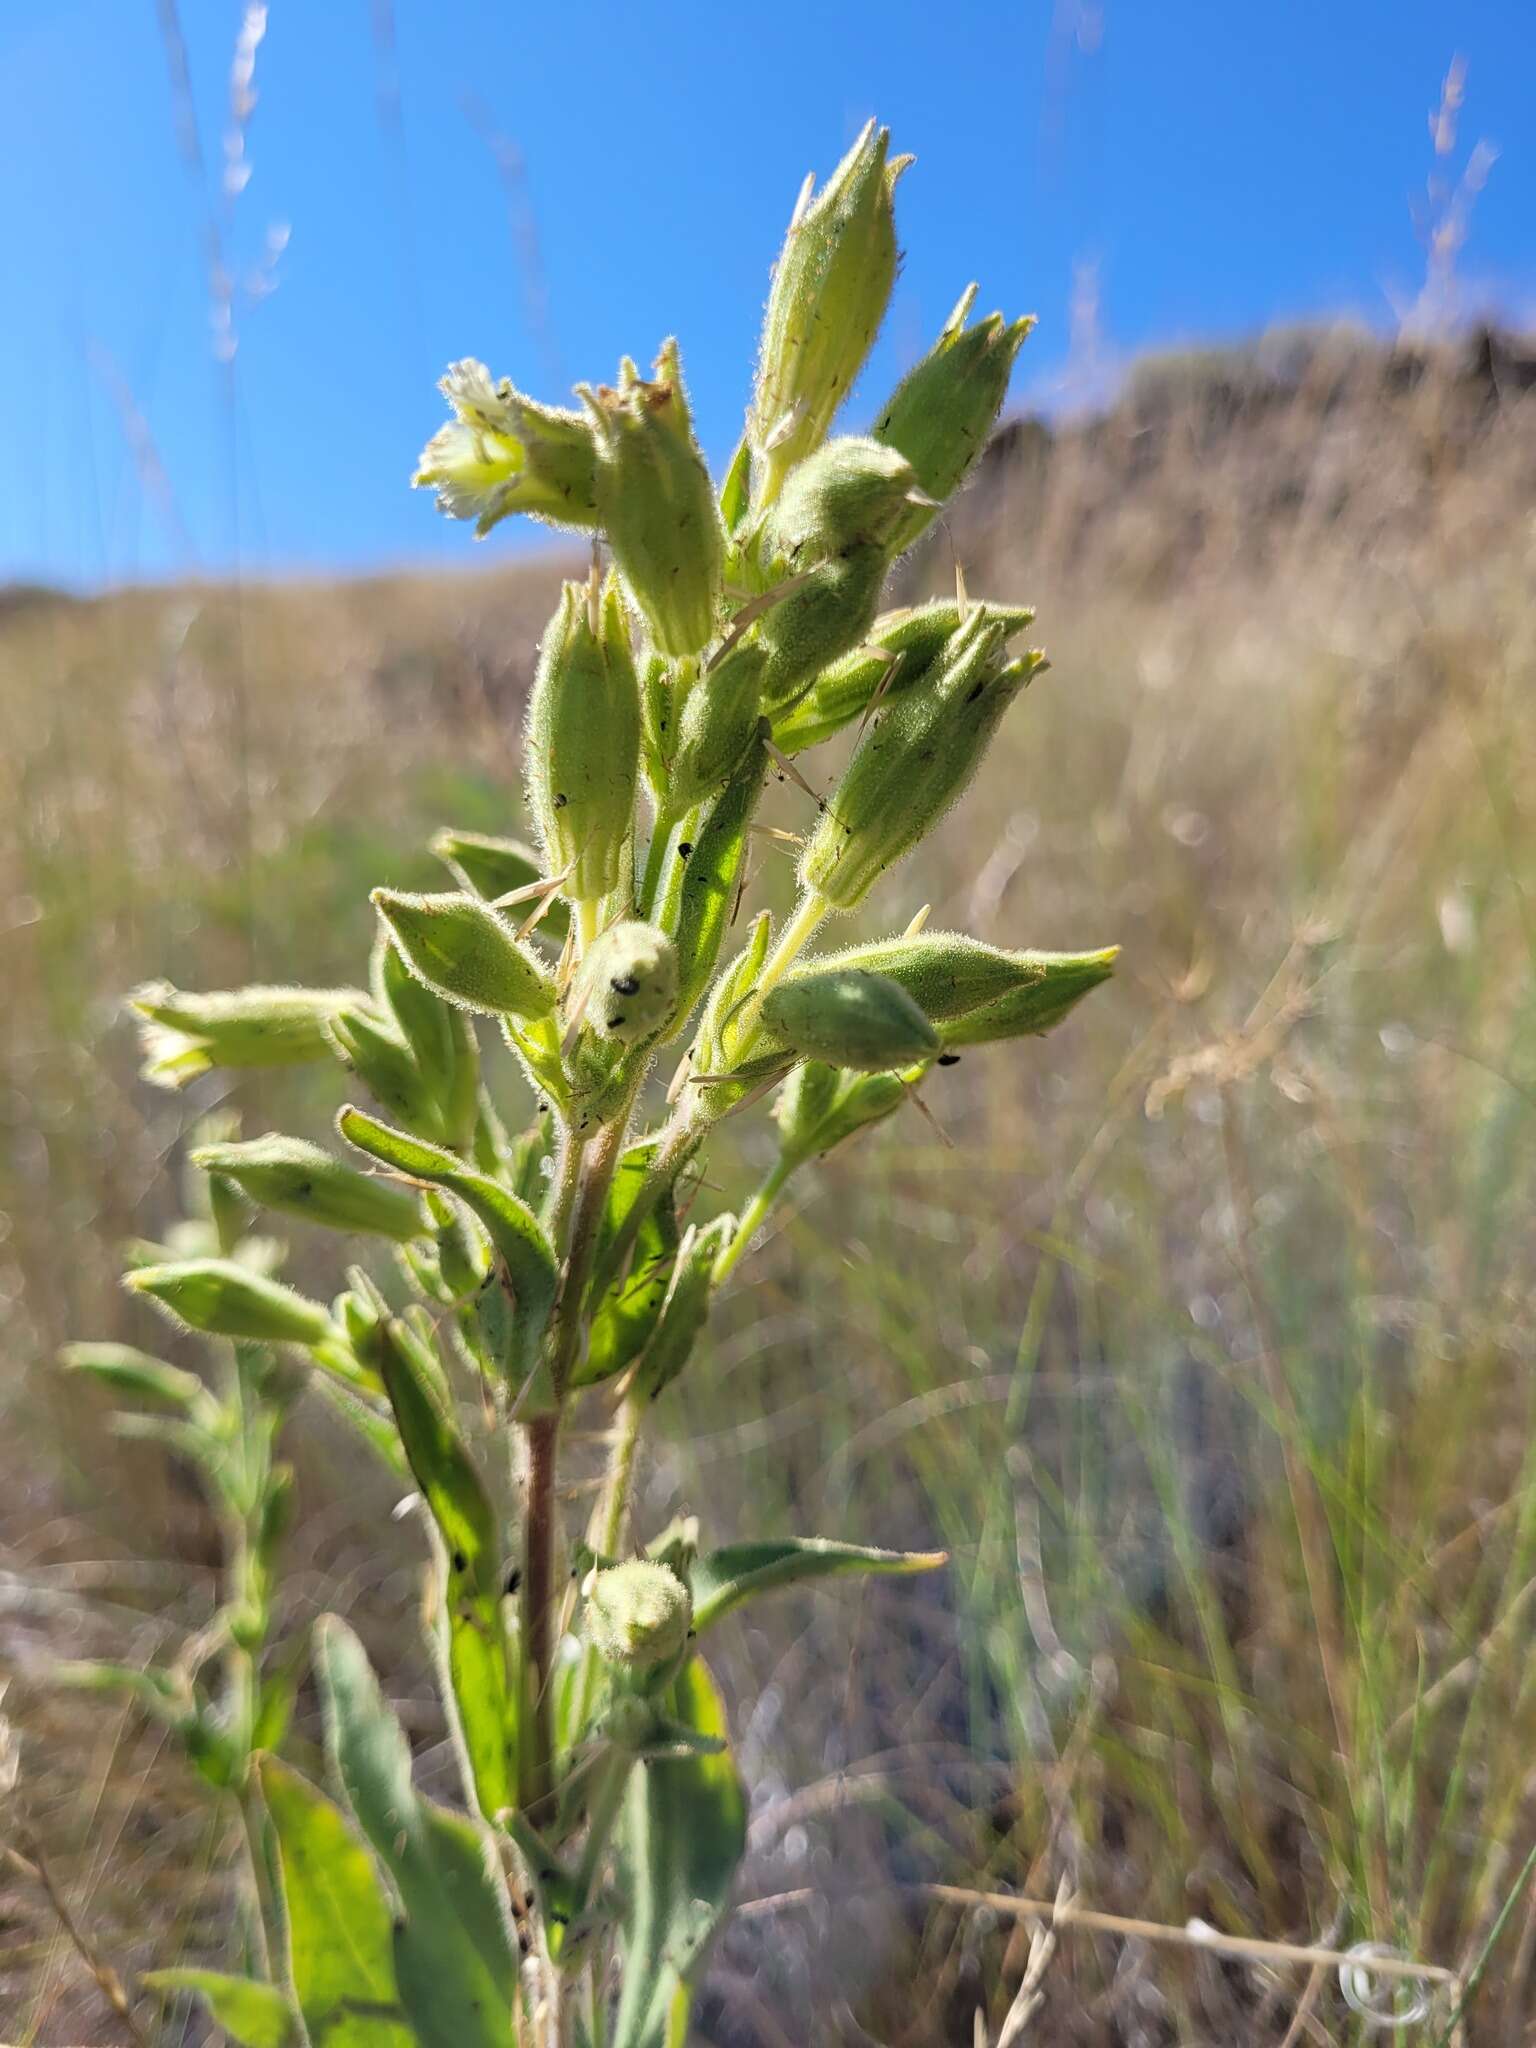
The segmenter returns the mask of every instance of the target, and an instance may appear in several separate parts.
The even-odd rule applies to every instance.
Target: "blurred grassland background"
[[[900,928],[917,908],[1010,945],[1124,944],[1121,973],[1048,1042],[970,1054],[906,1111],[817,1170],[738,1276],[701,1359],[659,1417],[640,1512],[951,1548],[936,1580],[784,1601],[722,1639],[754,1814],[744,1914],[719,1949],[700,2019],[716,2044],[971,2042],[978,2008],[996,2035],[1031,1958],[1028,1931],[900,1889],[918,1879],[1053,1895],[1152,1919],[1292,1940],[1381,1941],[1470,1973],[1500,1932],[1459,2039],[1523,2044],[1536,2018],[1536,1893],[1518,1884],[1536,1829],[1536,1433],[1531,1425],[1536,1166],[1536,351],[1492,333],[1424,344],[1321,329],[1140,364],[1106,410],[1068,425],[1008,424],[951,516],[898,572],[894,600],[969,589],[1034,602],[1054,666],[1014,711],[966,809],[886,882],[860,929]],[[210,1611],[211,1535],[188,1485],[152,1446],[117,1444],[93,1400],[50,1369],[61,1339],[117,1334],[164,1349],[166,1332],[120,1294],[116,1245],[173,1217],[187,1120],[224,1092],[216,1076],[184,1102],[143,1086],[120,994],[151,973],[199,988],[259,977],[353,981],[369,946],[369,885],[431,886],[434,827],[519,828],[519,712],[560,559],[462,573],[241,589],[203,584],[82,599],[12,589],[0,611],[0,1288],[5,1336],[0,1405],[0,1612],[27,1818],[79,1919],[115,1965],[219,1953],[229,1852],[185,1778],[132,1716],[50,1697],[37,1681],[49,1656],[171,1647]],[[1066,1929],[1040,1976],[1030,2037],[1061,2044],[1367,2040],[1335,1977]],[[351,1611],[391,1676],[428,1775],[447,1775],[415,1627],[419,1546],[385,1482],[317,1410],[298,1437],[303,1509],[286,1601],[292,1631],[329,1606]],[[36,1889],[17,1884],[0,1919],[0,2036],[40,2044],[123,2039]],[[323,1128],[346,1083],[318,1069],[233,1090],[247,1128]],[[716,1180],[737,1203],[770,1153],[761,1109],[736,1123]],[[755,856],[757,900],[787,901],[792,863],[765,838]],[[334,1250],[295,1232],[292,1277],[326,1293]],[[785,784],[772,819],[800,831],[811,805]],[[1446,2004],[1401,2039],[1444,2037]]]

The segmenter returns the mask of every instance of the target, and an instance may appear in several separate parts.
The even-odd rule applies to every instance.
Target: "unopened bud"
[[[815,566],[760,618],[755,631],[768,656],[761,683],[763,709],[775,717],[787,709],[827,665],[866,639],[874,621],[888,564],[884,550],[877,546],[859,546]]]
[[[917,475],[903,454],[871,438],[841,437],[826,443],[792,472],[765,523],[761,543],[762,559],[792,571],[863,546],[887,549],[904,515],[913,509],[908,498],[918,487]]]
[[[578,985],[578,1001],[583,1004],[583,1020],[603,1035],[630,1045],[652,1035],[670,1020],[678,993],[678,965],[675,945],[659,928],[638,920],[623,920],[601,933],[584,955]]]
[[[784,753],[795,754],[830,738],[868,710],[878,695],[883,703],[918,681],[963,621],[966,611],[952,598],[878,616],[869,627],[866,644],[857,647],[820,671],[807,689],[774,719],[773,741]],[[1003,622],[1009,639],[1034,620],[1034,608],[987,603],[987,616]]]
[[[160,1086],[179,1087],[215,1066],[246,1068],[297,1064],[326,1058],[329,1048],[324,1026],[339,1009],[362,999],[358,991],[259,986],[202,994],[180,991],[164,981],[139,987],[128,1000],[141,1019],[141,1037],[146,1057],[144,1077]]]
[[[698,676],[683,702],[666,790],[668,806],[676,814],[690,808],[727,782],[746,755],[758,730],[760,693],[767,660],[766,650],[754,642],[737,645],[713,668]]]
[[[567,583],[542,641],[530,700],[525,744],[529,799],[550,874],[563,876],[562,892],[574,902],[600,899],[619,885],[632,826],[640,747],[640,700],[623,601],[612,577],[600,592],[593,584]]]
[[[626,584],[661,651],[676,658],[698,653],[712,637],[723,572],[724,538],[708,469],[694,436],[675,341],[668,340],[657,357],[655,381],[642,380],[630,359],[621,364],[619,387],[578,387],[594,422],[598,452],[597,487],[600,520]]]
[[[764,1030],[805,1057],[867,1072],[887,1070],[929,1057],[940,1049],[937,1032],[913,999],[898,983],[878,973],[836,968],[798,975],[778,985],[763,1001],[761,1016]]]
[[[692,1602],[688,1587],[663,1565],[644,1560],[634,1560],[597,1571],[591,1581],[585,1605],[585,1628],[588,1638],[603,1660],[628,1672],[647,1672],[676,1658],[685,1647],[692,1621]]]
[[[133,1292],[147,1295],[172,1318],[198,1331],[245,1341],[315,1345],[331,1334],[330,1318],[322,1305],[231,1260],[201,1259],[138,1268],[125,1275],[124,1284]]]
[[[784,1082],[774,1106],[784,1164],[791,1167],[822,1156],[866,1126],[891,1115],[906,1098],[907,1089],[893,1072],[851,1073],[816,1060],[806,1060],[796,1067]]]
[[[869,122],[819,194],[811,196],[808,182],[774,271],[765,320],[750,427],[752,443],[765,474],[758,483],[762,502],[771,503],[784,476],[819,444],[862,367],[885,312],[897,268],[893,190],[910,156],[888,161],[889,132]]]
[[[382,1236],[403,1242],[421,1233],[423,1222],[417,1198],[342,1163],[321,1147],[305,1140],[273,1133],[252,1141],[203,1145],[191,1152],[192,1163],[204,1171],[231,1179],[258,1205],[302,1216],[334,1229]]]
[[[914,848],[968,785],[1009,703],[1042,664],[1035,655],[1008,662],[1003,655],[1006,626],[979,607],[956,633],[918,683],[872,713],[862,737],[801,858],[801,883],[841,910],[855,908],[883,872]]]
[[[965,934],[924,930],[916,934],[858,944],[817,959],[791,976],[787,987],[806,974],[833,969],[867,971],[897,981],[933,1024],[942,1024],[1039,984],[1042,977],[1041,961],[1057,957],[994,947]]]
[[[945,1050],[1045,1033],[1063,1020],[1090,991],[1113,975],[1118,946],[1085,953],[1026,953],[1013,956],[1030,977],[1010,992],[938,1026]]]
[[[506,380],[494,385],[485,364],[468,358],[453,365],[439,384],[456,417],[434,435],[423,450],[412,484],[436,488],[438,509],[450,517],[474,520],[480,538],[509,513],[524,512],[555,525],[590,528],[598,523],[595,487],[596,454],[592,426],[581,414],[543,406],[522,395]]]
[[[469,1009],[533,1019],[548,1015],[555,1005],[554,977],[516,938],[505,920],[481,900],[463,893],[411,894],[380,888],[371,892],[371,901],[394,934],[411,969],[436,993]]]
[[[911,465],[923,492],[938,503],[929,507],[906,505],[892,541],[896,552],[911,546],[958,486],[981,453],[1004,403],[1017,353],[1035,322],[1029,316],[1007,324],[997,312],[969,329],[965,324],[977,292],[973,283],[956,306],[933,349],[901,382],[873,429],[874,438],[904,455]]]

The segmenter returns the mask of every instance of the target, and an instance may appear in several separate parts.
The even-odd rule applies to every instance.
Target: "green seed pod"
[[[772,738],[781,750],[792,755],[828,739],[865,713],[879,692],[885,701],[916,682],[963,621],[964,614],[957,600],[946,600],[879,615],[868,630],[867,645],[857,647],[820,671],[808,687],[773,721]],[[1034,621],[1034,608],[1001,606],[987,603],[988,616],[1004,622],[1008,639]]]
[[[232,1261],[209,1258],[142,1267],[125,1275],[124,1284],[133,1292],[147,1295],[175,1320],[205,1333],[247,1341],[315,1345],[333,1332],[325,1307]]]
[[[574,902],[596,901],[619,885],[632,832],[640,743],[640,702],[624,607],[613,578],[599,591],[595,583],[567,583],[542,641],[529,707],[525,741],[528,799],[551,875],[563,875],[562,892]]]
[[[993,947],[965,934],[923,931],[915,935],[862,943],[810,961],[792,973],[786,986],[805,976],[835,969],[864,971],[885,976],[900,985],[935,1025],[962,1016],[1041,983],[1042,961],[1057,957]]]
[[[825,1154],[860,1129],[892,1114],[906,1098],[906,1087],[894,1073],[850,1073],[810,1059],[795,1068],[780,1089],[773,1111],[779,1127],[782,1162],[789,1170]]]
[[[889,561],[883,547],[857,546],[809,570],[807,580],[793,588],[761,617],[755,630],[769,657],[761,679],[762,708],[775,718],[788,710],[825,667],[866,640],[875,619]]]
[[[447,828],[434,835],[430,850],[446,864],[460,886],[489,901],[526,889],[544,877],[544,867],[531,847],[516,839]],[[556,945],[563,944],[569,925],[568,907],[558,897],[539,920],[538,933]]]
[[[463,893],[411,894],[380,888],[371,891],[371,901],[394,935],[412,971],[439,995],[468,1009],[532,1019],[548,1016],[555,1006],[554,976],[519,942],[504,919],[478,898]]]
[[[420,1206],[415,1197],[342,1163],[317,1144],[271,1132],[258,1140],[200,1146],[191,1153],[192,1162],[203,1171],[230,1178],[258,1205],[302,1216],[337,1230],[378,1235],[404,1242],[422,1233],[424,1226]]]
[[[629,358],[621,364],[619,387],[577,387],[593,419],[598,452],[597,489],[601,522],[629,592],[645,618],[658,649],[676,658],[698,653],[712,637],[723,575],[724,539],[709,471],[694,436],[675,340],[666,341],[656,359],[656,381],[642,380]]]
[[[1085,953],[1024,953],[1012,956],[1031,977],[1006,994],[938,1026],[944,1050],[1045,1033],[1061,1021],[1089,992],[1113,974],[1118,946]]]
[[[765,997],[761,1014],[764,1030],[802,1055],[865,1072],[883,1071],[924,1059],[939,1051],[939,1036],[923,1012],[901,985],[885,976],[852,968],[800,974],[782,983]]]
[[[477,1118],[480,1068],[478,1043],[471,1018],[462,1008],[441,998],[411,971],[392,936],[383,932],[375,949],[372,974],[379,1007],[391,1018],[410,1049],[420,1075],[439,1106],[442,1127],[455,1149],[463,1149],[471,1140]]]
[[[416,1134],[435,1139],[445,1137],[440,1106],[418,1067],[413,1053],[397,1030],[361,1001],[357,1006],[341,1010],[328,1022],[327,1035],[338,1060],[362,1080],[377,1101]]]
[[[808,179],[773,274],[764,327],[750,425],[759,502],[771,504],[785,475],[820,444],[863,364],[884,315],[894,280],[897,259],[893,199],[895,183],[912,158],[887,159],[889,133],[869,122],[820,193],[814,196]]]
[[[673,942],[658,928],[638,920],[622,920],[599,935],[585,954],[577,984],[577,999],[584,1021],[602,1035],[629,1046],[651,1036],[670,1020],[678,994],[678,959]]]
[[[456,417],[425,445],[412,484],[436,488],[438,509],[449,517],[475,520],[478,539],[509,513],[524,512],[554,525],[589,529],[598,523],[595,481],[596,454],[591,426],[581,414],[540,405],[517,392],[507,379],[494,385],[484,364],[468,358],[453,365],[439,385]]]
[[[766,649],[756,643],[737,644],[716,666],[699,676],[685,698],[677,722],[676,743],[666,789],[668,808],[675,814],[691,807],[727,783],[746,755],[758,730],[761,684],[767,661]]]
[[[903,454],[871,438],[843,437],[827,442],[791,473],[765,522],[760,547],[761,560],[792,571],[847,552],[850,548],[867,546],[887,550],[905,515],[915,509],[909,500],[918,487],[918,476]]]
[[[692,1620],[692,1600],[687,1586],[662,1564],[637,1559],[595,1572],[585,1601],[585,1633],[601,1657],[624,1672],[648,1672],[676,1658],[685,1647]]]
[[[728,1213],[716,1217],[704,1228],[690,1227],[679,1246],[665,1303],[655,1329],[636,1368],[634,1392],[639,1399],[652,1402],[677,1378],[687,1363],[707,1318],[715,1264],[734,1233],[736,1218]]]
[[[881,873],[911,851],[968,785],[1009,703],[1043,663],[1034,655],[1009,663],[1003,657],[1006,627],[979,608],[958,630],[919,682],[874,713],[801,859],[801,882],[840,910],[857,907]]]
[[[978,289],[973,283],[958,302],[933,349],[902,381],[874,426],[874,438],[906,456],[924,493],[941,504],[951,496],[982,451],[1001,410],[1019,349],[1035,323],[1029,316],[1008,325],[997,312],[970,329],[965,326]],[[892,543],[896,552],[910,547],[932,520],[938,505],[905,507]]]
[[[144,1078],[162,1087],[177,1088],[216,1066],[247,1068],[298,1064],[326,1058],[329,1048],[324,1026],[340,1008],[363,999],[358,991],[259,986],[201,994],[181,991],[164,981],[141,986],[127,1000],[141,1019],[141,1038],[146,1057]]]

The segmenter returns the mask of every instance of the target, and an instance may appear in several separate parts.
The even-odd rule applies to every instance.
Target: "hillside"
[[[1536,1697],[1523,1648],[1536,1559],[1530,1419],[1536,1196],[1536,343],[1488,332],[1434,347],[1325,331],[1146,361],[1101,415],[1006,424],[952,515],[893,577],[893,603],[954,587],[1032,600],[1053,668],[1012,714],[971,809],[882,887],[863,928],[900,928],[917,908],[1010,944],[1124,944],[1122,974],[1050,1047],[967,1059],[927,1095],[937,1128],[906,1113],[807,1184],[781,1239],[751,1259],[688,1397],[691,1436],[653,1461],[646,1515],[756,1497],[763,1518],[951,1548],[954,1566],[929,1597],[798,1600],[727,1643],[726,1690],[764,1700],[742,1743],[755,1797],[749,1896],[824,1893],[828,1908],[764,1907],[730,1935],[704,2017],[719,2048],[846,2040],[936,2048],[1005,2013],[1029,1940],[901,1888],[930,1880],[1053,1894],[1148,1918],[1297,1941],[1374,1939],[1470,1972],[1536,1834]],[[0,1301],[7,1313],[0,1405],[1,1642],[22,1737],[21,1809],[105,1951],[125,1967],[168,1938],[215,1951],[218,1891],[187,1899],[185,1868],[220,1862],[199,1806],[131,1716],[51,1699],[35,1681],[50,1653],[145,1654],[206,1614],[210,1534],[159,1451],[108,1444],[101,1414],[47,1364],[66,1335],[157,1337],[119,1295],[113,1245],[168,1218],[187,1103],[143,1088],[117,997],[151,973],[204,987],[271,973],[332,982],[367,946],[369,884],[425,885],[434,826],[515,827],[519,707],[564,557],[495,563],[466,573],[271,587],[0,594]],[[1338,1981],[1064,1930],[1038,2025],[1061,2046],[1354,2037]],[[294,1626],[340,1602],[389,1659],[429,1776],[443,1762],[414,1643],[400,1639],[417,1560],[408,1526],[371,1552],[362,1507],[391,1501],[316,1422],[301,1477],[313,1531],[289,1589]],[[7,1894],[0,1991],[35,2021],[40,2047],[120,2039],[34,1888]],[[1536,1909],[1518,1899],[1466,2040],[1513,2047],[1536,2016]],[[248,1128],[331,1112],[327,1077],[244,1091]],[[790,864],[765,842],[756,888],[782,901]],[[802,829],[809,800],[786,784],[774,822]],[[762,1158],[762,1128],[743,1118],[741,1183]],[[823,1225],[834,1204],[856,1234],[834,1253]]]

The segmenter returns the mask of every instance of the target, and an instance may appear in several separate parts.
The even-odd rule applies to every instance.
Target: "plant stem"
[[[753,1196],[742,1213],[735,1232],[715,1263],[712,1275],[712,1285],[718,1287],[732,1272],[756,1233],[767,1219],[778,1196],[794,1169],[793,1163],[780,1162],[768,1176]]]
[[[631,1394],[626,1396],[619,1409],[616,1428],[611,1443],[604,1487],[598,1512],[594,1517],[589,1540],[593,1549],[601,1555],[617,1559],[623,1538],[633,1466],[642,1420],[641,1403]]]
[[[817,892],[809,890],[804,893],[764,963],[752,1001],[747,1008],[740,1032],[740,1053],[744,1056],[756,1031],[757,1020],[763,999],[779,984],[832,907]]]
[[[598,935],[600,912],[600,904],[596,899],[584,898],[576,903],[579,952],[584,956]]]
[[[619,1816],[634,1759],[628,1751],[615,1749],[600,1763],[590,1803],[588,1829],[576,1877],[579,1912],[590,1906],[596,1889],[603,1859]]]
[[[522,1801],[535,1815],[550,1791],[552,1751],[552,1655],[551,1630],[559,1413],[534,1418],[525,1426],[528,1479],[524,1518],[522,1570],[520,1590],[525,1695],[528,1729]]]

